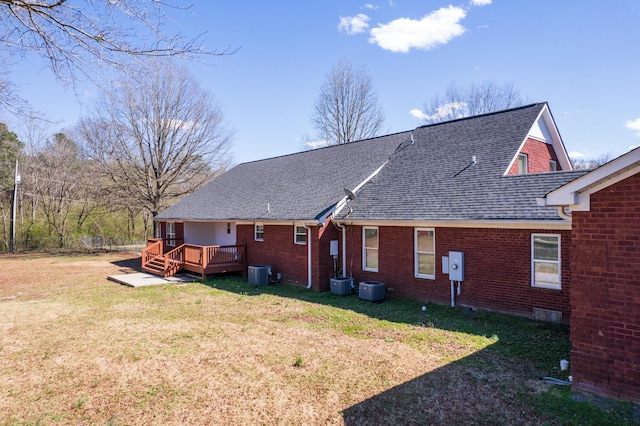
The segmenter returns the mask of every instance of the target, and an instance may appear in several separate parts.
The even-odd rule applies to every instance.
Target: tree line
[[[26,140],[22,141],[4,124],[0,124],[0,188],[0,211],[2,218],[2,238],[5,250],[9,250],[12,200],[15,175],[21,175],[15,200],[16,216],[16,239],[35,249],[43,241],[55,241],[55,246],[62,247],[69,236],[94,235],[103,238],[125,237],[129,240],[143,240],[153,236],[153,217],[160,211],[201,186],[229,167],[232,132],[226,127],[222,110],[209,92],[201,88],[186,69],[164,61],[160,63],[154,60],[134,73],[129,72],[114,83],[90,112],[72,128],[47,136],[36,121],[27,122]]]

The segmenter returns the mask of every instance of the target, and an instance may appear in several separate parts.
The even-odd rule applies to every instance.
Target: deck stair
[[[153,258],[143,266],[144,271],[158,276],[167,277],[165,274],[165,263],[164,256],[159,256]]]

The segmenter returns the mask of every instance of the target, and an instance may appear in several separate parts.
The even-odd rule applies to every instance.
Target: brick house
[[[283,282],[305,286],[320,291],[329,290],[329,279],[334,272],[333,259],[329,254],[330,241],[338,238],[338,230],[330,221],[338,202],[345,197],[344,188],[357,188],[373,176],[406,138],[409,131],[352,143],[240,164],[215,179],[199,190],[162,212],[156,217],[163,241],[169,238],[192,245],[211,246],[236,244],[246,247],[246,265],[270,265],[274,274],[280,273]],[[167,237],[167,228],[171,231]]]
[[[540,204],[570,209],[572,222],[571,239],[571,338],[572,342],[571,367],[574,388],[640,403],[640,149],[636,149],[547,194]]]
[[[356,284],[366,280],[385,282],[389,297],[403,297],[439,303],[452,303],[539,318],[567,321],[571,311],[569,300],[571,230],[570,221],[554,210],[536,204],[536,199],[584,174],[573,170],[547,103],[539,103],[508,110],[424,126],[408,131],[367,140],[241,164],[156,216],[164,239],[170,238],[190,244],[215,245],[230,241],[246,246],[247,263],[270,265],[275,273],[281,273],[282,281],[328,291],[330,278],[336,275],[352,276]],[[464,278],[458,283],[450,280],[442,260],[451,251],[464,252]],[[330,254],[331,241],[338,241],[339,257],[335,261]]]

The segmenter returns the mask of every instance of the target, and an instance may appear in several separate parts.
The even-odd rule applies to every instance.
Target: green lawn
[[[546,375],[566,380],[568,373],[559,371],[559,359],[569,357],[570,344],[567,327],[535,322],[510,316],[468,311],[430,304],[423,310],[419,302],[391,300],[375,303],[284,285],[252,287],[243,278],[220,278],[201,283],[132,289],[106,280],[107,275],[124,272],[132,264],[124,255],[8,256],[0,259],[0,276],[0,425],[44,424],[348,424],[530,424],[621,425],[640,422],[638,406],[571,393],[568,387],[550,385],[539,380]]]

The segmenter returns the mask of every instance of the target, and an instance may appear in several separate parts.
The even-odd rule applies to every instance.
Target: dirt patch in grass
[[[395,424],[539,424],[549,419],[543,414],[531,412],[520,400],[520,394],[534,395],[540,392],[539,369],[520,359],[512,359],[492,349],[495,338],[421,325],[420,310],[408,321],[389,321],[331,304],[334,295],[320,295],[323,304],[259,291],[240,280],[233,284],[234,291],[202,284],[177,285],[132,289],[106,280],[107,275],[119,273],[135,262],[127,255],[102,254],[81,256],[5,256],[0,261],[0,424],[245,424],[366,425]]]

